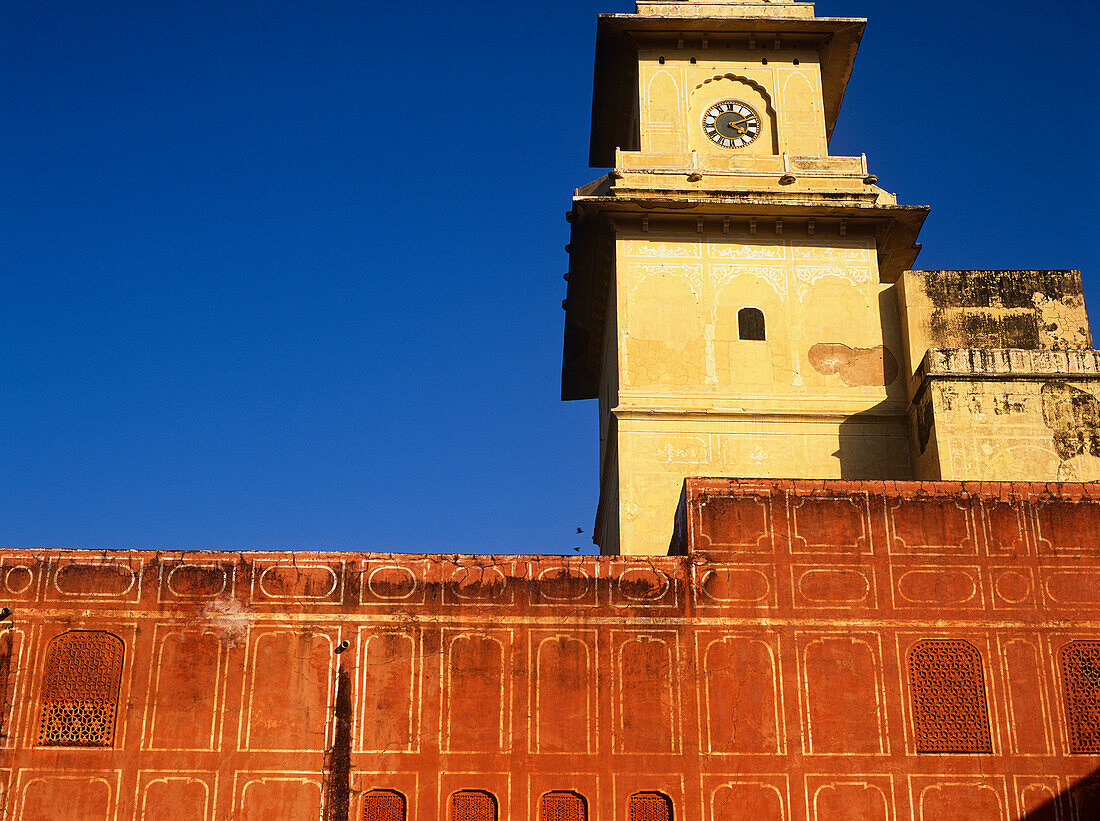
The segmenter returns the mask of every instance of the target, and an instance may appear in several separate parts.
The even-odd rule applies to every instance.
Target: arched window
[[[464,790],[452,794],[450,801],[450,821],[497,821],[497,805],[495,797],[488,792]]]
[[[551,792],[541,797],[539,821],[587,821],[587,810],[586,803],[583,797],[573,792]]]
[[[917,753],[991,753],[992,749],[981,657],[977,649],[965,641],[929,640],[918,643],[909,655],[909,671]]]
[[[107,747],[112,745],[122,672],[124,645],[118,637],[106,632],[75,631],[62,634],[53,639],[48,646],[42,686],[42,708],[39,725],[38,746]]]
[[[399,792],[387,790],[372,790],[364,795],[362,821],[406,821],[406,801],[404,796]]]
[[[1061,660],[1066,717],[1068,726],[1071,754],[1100,754],[1100,641],[1074,641],[1061,649]]]
[[[753,307],[746,307],[738,310],[738,328],[740,340],[761,341],[766,341],[765,318],[763,313],[760,309]]]
[[[673,821],[673,812],[671,800],[663,794],[655,792],[642,792],[634,795],[629,799],[628,812],[629,821]]]

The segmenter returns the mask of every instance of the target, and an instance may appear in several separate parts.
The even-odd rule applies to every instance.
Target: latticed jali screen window
[[[543,796],[540,803],[540,821],[587,821],[586,807],[584,799],[577,794],[564,792],[555,792]]]
[[[451,802],[450,821],[496,821],[497,815],[496,800],[491,794],[479,791],[461,791],[452,795]]]
[[[77,631],[65,633],[55,638],[48,647],[42,687],[42,711],[39,725],[38,742],[40,746],[104,747],[112,745],[123,663],[123,643],[117,636],[104,632]]]
[[[919,643],[910,653],[909,670],[917,753],[991,753],[992,749],[981,657],[977,649],[965,641],[932,640]]]
[[[1069,644],[1062,649],[1061,656],[1065,702],[1071,752],[1077,754],[1100,754],[1100,641],[1077,641]]]
[[[362,821],[406,821],[406,805],[405,798],[399,793],[391,791],[371,791],[364,796]]]
[[[669,798],[659,793],[640,793],[631,797],[629,801],[629,821],[672,821],[672,806]]]

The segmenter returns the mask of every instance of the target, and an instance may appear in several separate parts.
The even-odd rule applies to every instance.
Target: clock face
[[[761,121],[757,112],[747,104],[736,100],[725,100],[713,104],[703,115],[702,127],[708,138],[718,146],[731,149],[742,148],[753,142],[761,132]]]

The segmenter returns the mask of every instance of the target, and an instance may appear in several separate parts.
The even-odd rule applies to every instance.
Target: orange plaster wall
[[[1100,487],[987,484],[688,480],[670,558],[465,557],[312,553],[97,553],[74,551],[0,552],[0,604],[12,608],[0,646],[7,656],[0,776],[8,817],[29,821],[101,821],[358,818],[364,792],[383,787],[406,795],[410,819],[446,819],[446,797],[460,788],[493,791],[503,819],[536,819],[538,796],[555,789],[584,794],[593,820],[626,821],[626,801],[635,791],[662,791],[672,799],[677,819],[781,821],[944,821],[948,819],[1087,818],[1100,757],[1070,754],[1057,653],[1067,642],[1100,638]],[[67,630],[108,630],[125,643],[119,712],[110,749],[37,747],[43,665],[48,641]],[[993,754],[917,755],[906,661],[917,641],[963,638],[980,651]]]

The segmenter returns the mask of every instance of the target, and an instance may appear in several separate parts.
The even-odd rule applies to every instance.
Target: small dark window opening
[[[975,647],[966,641],[930,640],[918,643],[909,654],[909,673],[917,753],[949,754],[992,753],[990,730],[981,655]]]
[[[793,63],[793,65],[797,66],[800,65],[800,61],[798,58],[794,58]]]
[[[362,821],[406,821],[406,802],[404,796],[399,792],[388,790],[373,790],[365,795],[363,802],[363,808]]]
[[[487,792],[471,790],[463,790],[452,794],[450,801],[450,821],[497,821],[497,803],[495,797]]]
[[[738,313],[738,324],[739,336],[740,340],[761,341],[766,341],[765,324],[765,318],[763,313],[759,308],[747,307],[741,309]]]
[[[659,64],[661,65],[665,65],[666,61],[664,56],[660,56],[659,59]]]
[[[543,796],[540,803],[539,821],[587,821],[588,815],[586,802],[581,795],[571,792],[552,792]]]
[[[673,811],[672,804],[669,798],[661,793],[651,792],[642,792],[630,797],[628,805],[628,815],[629,821],[673,821]]]
[[[113,634],[97,631],[70,631],[53,638],[47,647],[42,687],[42,701],[38,735],[38,747],[112,747],[123,667],[124,649],[122,640]]]
[[[761,62],[763,66],[764,65],[768,65],[768,60],[767,58],[763,58]]]
[[[1070,750],[1072,754],[1100,755],[1100,641],[1075,641],[1063,648],[1061,654],[1066,715],[1069,723]]]

